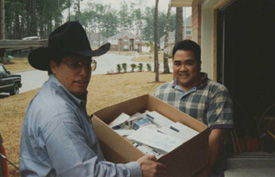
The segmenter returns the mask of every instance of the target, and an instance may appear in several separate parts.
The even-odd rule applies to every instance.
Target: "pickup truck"
[[[9,92],[11,96],[19,93],[19,88],[22,87],[21,79],[21,75],[18,75],[12,74],[8,71],[6,69],[3,64],[0,63],[0,93],[3,92]]]

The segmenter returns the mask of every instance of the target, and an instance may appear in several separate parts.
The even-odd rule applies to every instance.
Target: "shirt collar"
[[[197,86],[198,89],[200,89],[206,86],[208,80],[208,76],[207,73],[201,72],[200,74],[202,79],[201,80],[201,81]]]
[[[67,98],[79,105],[81,105],[85,107],[86,106],[87,98],[87,90],[83,97],[82,99],[81,97],[81,99],[75,96],[66,89],[56,78],[56,77],[51,74],[49,77],[49,79],[50,85],[55,84],[53,85],[57,85],[55,86],[59,88],[57,90],[62,94],[66,95]]]
[[[206,86],[208,80],[208,76],[207,73],[201,72],[200,75],[202,79],[202,81],[195,87],[198,89],[200,89]],[[178,85],[178,80],[175,78],[172,84],[172,88],[175,88],[176,85]]]

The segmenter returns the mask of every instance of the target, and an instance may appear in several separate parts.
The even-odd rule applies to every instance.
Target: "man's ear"
[[[57,74],[56,73],[56,70],[57,66],[56,62],[55,62],[52,60],[51,59],[49,64],[53,75]]]
[[[201,71],[201,65],[202,61],[200,59],[199,64],[199,71]]]

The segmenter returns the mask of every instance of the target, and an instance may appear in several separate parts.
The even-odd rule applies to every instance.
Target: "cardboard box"
[[[192,176],[207,164],[208,154],[208,131],[207,126],[186,114],[178,110],[156,98],[150,95],[145,95],[127,101],[104,108],[94,113],[92,120],[95,131],[99,140],[102,151],[106,160],[116,163],[125,163],[136,160],[144,155],[143,153],[136,148],[125,138],[123,138],[106,125],[113,121],[118,116],[123,112],[129,115],[133,115],[137,112],[144,112],[147,110],[153,111],[154,110],[174,121],[180,122],[200,132],[200,133],[177,148],[158,159],[158,161],[166,165],[167,167],[169,177],[183,177]]]

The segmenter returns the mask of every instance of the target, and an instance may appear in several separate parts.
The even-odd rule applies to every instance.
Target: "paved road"
[[[47,72],[38,70],[33,70],[29,71],[26,71],[17,73],[15,74],[20,74],[22,79],[22,86],[19,91],[22,93],[31,90],[41,87],[44,82],[48,79],[48,75]]]
[[[100,74],[106,74],[109,72],[117,72],[116,68],[117,66],[117,64],[127,63],[128,68],[127,69],[129,72],[131,69],[130,64],[137,64],[141,62],[135,62],[131,61],[133,57],[134,56],[126,56],[115,54],[106,54],[104,55],[99,57],[95,59],[97,62],[97,68],[93,73],[93,75]],[[146,65],[143,66],[146,67]]]
[[[134,62],[130,60],[134,57],[132,56],[124,56],[116,54],[106,54],[97,58],[96,59],[97,63],[97,67],[96,71],[93,72],[93,75],[110,73],[111,72],[117,72],[116,68],[118,64],[127,63],[128,69],[129,72],[131,69],[130,64],[134,63],[137,64],[141,62]],[[48,78],[47,72],[43,71],[36,70],[32,70],[30,71],[18,72],[15,74],[20,74],[22,77],[22,88],[20,89],[20,93],[21,93],[38,88],[40,88],[42,85]],[[144,70],[147,70],[146,63],[148,63],[149,62],[143,62]],[[152,67],[153,70],[153,62],[150,63]],[[160,71],[162,68],[162,63],[160,66]]]

